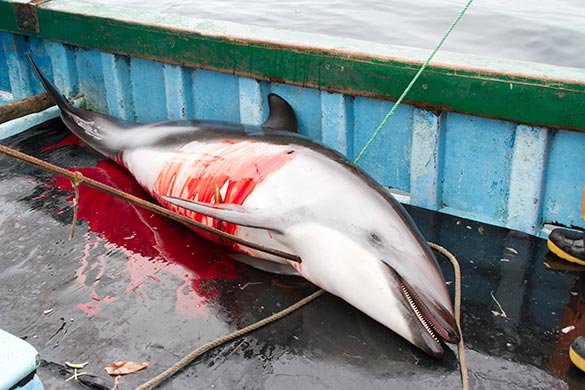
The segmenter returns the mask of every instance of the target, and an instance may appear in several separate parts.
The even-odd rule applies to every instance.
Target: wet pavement
[[[83,389],[81,383],[65,382],[66,373],[56,363],[90,361],[85,371],[113,383],[103,369],[109,363],[124,360],[151,362],[150,368],[122,378],[121,389],[131,389],[154,376],[195,348],[219,336],[245,326],[287,306],[317,289],[302,278],[273,275],[231,261],[219,248],[195,236],[187,228],[81,185],[79,216],[73,241],[68,240],[71,228],[73,195],[70,182],[0,155],[0,327],[26,340],[38,349],[44,362],[38,372],[47,389]],[[545,266],[546,241],[531,236],[438,213],[411,207],[407,208],[427,239],[449,248],[460,260],[463,276],[463,326],[472,389],[585,389],[585,374],[571,366],[567,348],[576,336],[585,334],[585,277],[578,267],[556,270]],[[164,389],[317,389],[460,388],[460,381],[456,355],[449,352],[443,360],[436,361],[336,297],[328,294],[276,323],[209,352],[160,387]],[[1,142],[63,167],[78,167],[85,175],[140,196],[148,197],[120,167],[94,154],[69,135],[58,119]],[[454,279],[448,261],[440,259],[448,284]],[[569,326],[576,327],[566,334],[561,330]],[[551,260],[552,268],[565,266]]]

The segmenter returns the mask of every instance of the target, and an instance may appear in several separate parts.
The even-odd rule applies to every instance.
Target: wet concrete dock
[[[27,340],[38,349],[44,362],[38,372],[47,389],[82,389],[80,383],[65,382],[66,374],[54,363],[90,361],[85,371],[113,382],[103,369],[107,364],[120,360],[151,361],[150,368],[122,378],[121,389],[130,389],[153,377],[196,347],[229,332],[245,326],[287,306],[317,289],[301,278],[272,275],[231,261],[219,248],[194,235],[185,227],[81,185],[79,217],[73,241],[68,240],[71,228],[73,194],[70,182],[0,155],[0,327]],[[571,366],[567,348],[576,336],[585,334],[585,278],[579,268],[548,260],[545,240],[508,230],[420,209],[407,208],[427,239],[448,248],[460,259],[463,276],[463,326],[472,388],[493,389],[585,389],[585,374]],[[441,362],[428,357],[401,338],[334,296],[327,294],[287,318],[207,353],[160,388],[167,389],[319,389],[460,388],[456,355],[450,352]],[[141,196],[148,197],[122,169],[92,153],[67,132],[58,119],[1,142],[63,167],[79,169],[87,176]],[[451,267],[446,260],[440,259],[448,282],[453,280]]]

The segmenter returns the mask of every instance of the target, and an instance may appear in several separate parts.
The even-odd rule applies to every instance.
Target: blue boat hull
[[[585,133],[523,125],[501,120],[448,112],[438,114],[407,104],[402,104],[360,163],[375,179],[392,190],[402,202],[521,231],[529,234],[546,236],[550,225],[585,227],[581,212],[585,172]],[[391,107],[392,102],[264,81],[212,71],[188,68],[75,47],[48,41],[0,32],[0,39],[5,49],[0,55],[0,87],[15,100],[44,91],[32,73],[24,54],[30,52],[45,73],[50,74],[65,95],[72,97],[82,94],[87,108],[127,119],[143,122],[166,119],[195,118],[216,119],[253,124],[260,124],[267,116],[266,95],[276,92],[290,102],[298,114],[301,133],[336,149],[351,159],[355,158]],[[9,123],[0,126],[0,137],[6,137],[24,129],[26,125]],[[38,120],[57,115],[57,110],[52,109]]]

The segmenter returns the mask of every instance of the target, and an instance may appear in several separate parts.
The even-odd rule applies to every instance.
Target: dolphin
[[[293,261],[219,239],[207,233],[196,232],[225,246],[236,259],[266,271],[302,276],[319,287],[339,297],[398,334],[431,356],[439,358],[444,354],[444,342],[457,343],[460,337],[446,284],[432,252],[408,214],[389,192],[358,167],[333,150],[297,134],[297,118],[287,101],[274,94],[268,95],[270,116],[262,126],[252,126],[211,120],[171,120],[148,123],[135,123],[73,107],[31,61],[32,65],[48,93],[59,107],[62,120],[73,133],[95,150],[125,167],[146,190],[163,206],[195,220],[250,241],[296,255],[302,262]]]

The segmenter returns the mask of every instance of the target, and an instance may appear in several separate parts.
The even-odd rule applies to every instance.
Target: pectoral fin
[[[180,198],[168,196],[162,196],[163,200],[169,203],[200,214],[213,218],[238,225],[253,228],[269,230],[276,233],[283,234],[284,230],[284,225],[281,219],[267,214],[260,210],[251,210],[236,204],[211,204],[187,200]]]
[[[267,272],[285,275],[298,276],[302,275],[294,268],[288,264],[285,264],[267,260],[260,259],[247,255],[239,253],[232,252],[228,253],[228,255],[236,260],[253,267],[261,270]]]

